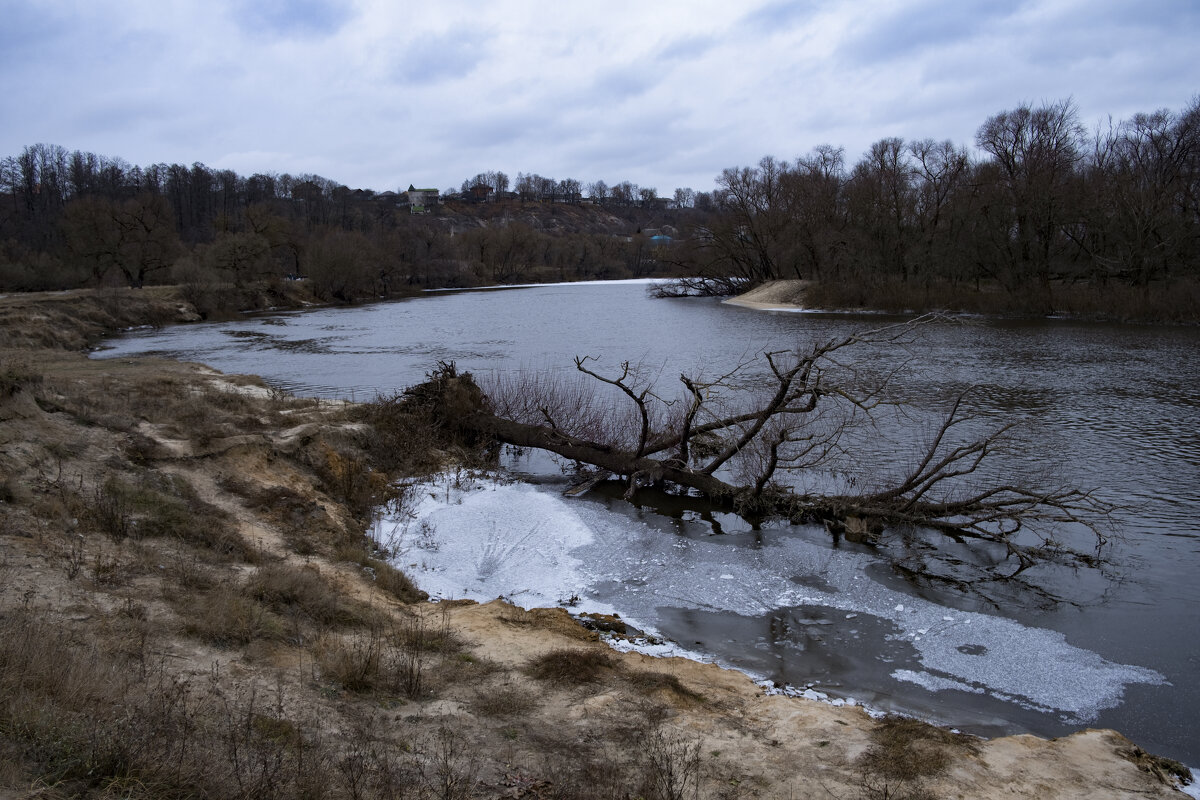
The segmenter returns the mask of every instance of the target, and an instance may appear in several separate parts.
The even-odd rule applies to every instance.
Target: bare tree
[[[920,242],[917,262],[925,273],[940,271],[949,272],[952,282],[961,277],[956,270],[962,270],[964,258],[956,257],[955,248],[959,246],[963,227],[962,213],[955,215],[954,198],[962,192],[967,181],[970,163],[965,149],[957,147],[950,141],[935,142],[931,138],[908,143],[909,150],[915,162],[915,221]]]
[[[141,288],[148,275],[169,268],[180,253],[180,244],[172,223],[170,207],[163,196],[143,193],[130,200],[119,202],[98,198],[82,198],[71,203],[67,208],[63,222],[69,246],[74,255],[89,265],[97,283],[101,283],[113,268],[119,270],[130,287]]]
[[[557,188],[557,193],[560,198],[565,201],[574,203],[579,201],[582,196],[582,189],[580,181],[572,178],[566,178],[559,182]]]
[[[1067,100],[1034,108],[1026,105],[991,116],[976,133],[976,144],[993,157],[992,168],[981,173],[992,185],[998,202],[991,207],[993,238],[985,244],[989,249],[1007,256],[1007,266],[1019,282],[1033,276],[1049,292],[1051,269],[1068,240],[1063,229],[1071,219],[1070,196],[1075,167],[1082,157],[1083,130],[1079,123],[1073,101]]]
[[[675,208],[679,209],[695,207],[696,192],[689,187],[678,187],[674,190],[673,197],[673,201]]]
[[[589,184],[587,188],[589,197],[596,202],[601,203],[605,202],[610,197],[610,191],[608,185],[601,179]]]
[[[574,359],[579,381],[538,375],[498,379],[482,388],[448,364],[421,388],[422,396],[433,397],[455,417],[443,423],[494,441],[541,449],[625,478],[629,497],[637,487],[661,485],[704,497],[748,517],[781,517],[797,522],[822,522],[832,532],[871,539],[884,530],[921,528],[961,543],[978,543],[1002,554],[990,572],[1010,578],[1046,558],[1088,564],[1095,557],[1057,541],[1060,524],[1084,525],[1101,545],[1106,508],[1089,493],[1072,487],[1046,488],[1007,478],[990,483],[985,465],[1004,444],[1011,422],[980,431],[979,420],[966,410],[966,392],[950,399],[944,417],[923,445],[898,461],[903,468],[861,482],[817,492],[786,476],[790,473],[812,476],[827,473],[835,457],[847,455],[857,426],[874,424],[876,413],[899,404],[886,393],[893,371],[878,370],[877,348],[907,347],[932,317],[914,321],[846,335],[794,351],[769,351],[745,360],[725,374],[707,378],[680,374],[678,391],[670,398],[636,365],[627,362],[606,373],[588,356]]]
[[[1200,154],[1200,100],[1194,100],[1189,108],[1177,114],[1165,109],[1148,114],[1141,113],[1098,135],[1092,160],[1093,184],[1098,191],[1089,193],[1094,203],[1091,222],[1075,240],[1083,240],[1095,264],[1094,273],[1102,281],[1111,274],[1120,276],[1133,285],[1145,286],[1189,262],[1187,242],[1196,236],[1195,215],[1186,213],[1188,193],[1196,186],[1196,164]]]
[[[914,168],[903,140],[897,137],[889,137],[874,143],[854,169],[847,187],[847,191],[852,221],[861,233],[860,252],[876,271],[900,276],[901,280],[907,280],[911,268],[915,209]]]

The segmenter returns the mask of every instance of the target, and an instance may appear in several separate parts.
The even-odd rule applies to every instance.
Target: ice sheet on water
[[[376,523],[376,538],[384,541],[395,554],[394,561],[413,576],[420,587],[434,597],[488,601],[501,596],[525,608],[563,605],[583,589],[582,564],[571,552],[591,541],[591,532],[567,503],[530,485],[448,474],[415,489],[420,500],[402,519],[386,518]]]
[[[571,501],[528,485],[484,481],[455,489],[446,478],[425,488],[425,499],[397,529],[399,562],[430,595],[488,600],[501,596],[526,607],[574,602],[583,610],[614,612],[653,632],[657,610],[663,606],[760,615],[782,608],[816,605],[888,620],[896,629],[890,637],[907,642],[917,653],[916,669],[899,669],[893,676],[935,691],[950,689],[986,694],[1033,709],[1053,713],[1070,722],[1085,722],[1120,703],[1126,684],[1163,684],[1164,677],[1151,669],[1109,662],[1093,652],[1072,646],[1060,632],[1025,626],[1006,618],[951,609],[889,589],[865,576],[871,556],[819,547],[783,530],[763,531],[756,547],[729,546],[716,536],[712,540],[679,538],[588,501]]]

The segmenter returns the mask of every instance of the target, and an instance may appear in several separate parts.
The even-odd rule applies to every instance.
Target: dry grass
[[[254,561],[256,553],[234,529],[230,515],[201,499],[191,485],[180,476],[144,469],[136,472],[127,479],[113,475],[82,499],[83,515],[92,528],[117,542],[126,539],[171,538],[202,548],[216,556]]]
[[[313,567],[298,567],[285,564],[272,564],[258,569],[247,582],[246,591],[249,597],[261,602],[277,614],[300,614],[320,627],[364,627],[381,624],[381,612],[363,603],[347,598]]]
[[[626,679],[630,686],[645,695],[652,695],[665,694],[675,700],[684,702],[701,703],[705,702],[704,696],[684,685],[676,676],[661,672],[647,671],[637,671],[628,673]]]
[[[1153,774],[1163,785],[1186,785],[1192,783],[1194,777],[1192,771],[1179,761],[1149,753],[1136,746],[1119,749],[1118,754],[1135,764],[1141,771]]]
[[[378,559],[368,559],[366,565],[373,574],[375,585],[388,594],[405,603],[411,603],[422,602],[428,599],[428,594],[417,587],[405,573],[386,562]]]
[[[561,686],[586,684],[599,682],[605,674],[610,673],[617,668],[616,660],[607,652],[599,649],[560,648],[550,651],[531,660],[526,667],[527,673],[533,677],[552,684]]]
[[[175,603],[183,619],[183,630],[187,634],[221,647],[243,646],[257,640],[283,641],[286,637],[287,624],[261,602],[245,594],[241,589],[225,585],[204,593],[170,597]]]
[[[417,587],[407,575],[386,561],[369,554],[367,544],[361,536],[358,540],[344,543],[333,555],[337,560],[357,564],[376,587],[403,603],[411,604],[428,600],[428,594]]]
[[[956,734],[915,719],[897,716],[887,716],[878,722],[871,734],[873,745],[859,758],[858,765],[862,772],[863,797],[872,800],[930,800],[934,797],[923,784],[923,779],[935,777],[945,772],[956,758],[977,752],[976,739],[963,734]]]
[[[428,698],[442,685],[454,682],[465,671],[477,676],[487,669],[470,669],[471,660],[458,658],[463,646],[445,624],[434,626],[421,614],[412,614],[397,620],[349,635],[328,634],[322,637],[316,648],[316,658],[324,679],[348,691],[406,697],[410,699]]]
[[[533,711],[538,705],[539,697],[532,689],[517,683],[509,679],[502,683],[480,686],[470,700],[470,706],[475,713],[492,718],[501,718],[522,717]]]

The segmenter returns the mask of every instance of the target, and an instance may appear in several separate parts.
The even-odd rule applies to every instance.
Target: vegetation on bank
[[[1085,130],[1071,101],[1022,106],[993,115],[977,129],[974,152],[948,141],[881,139],[850,168],[840,147],[820,146],[792,161],[766,156],[756,166],[726,169],[716,180],[719,212],[700,222],[672,260],[708,280],[682,288],[727,293],[772,279],[804,279],[812,282],[816,306],[926,309],[941,308],[1045,314],[1064,313],[1193,322],[1200,258],[1200,98],[1179,112],[1160,110]]]

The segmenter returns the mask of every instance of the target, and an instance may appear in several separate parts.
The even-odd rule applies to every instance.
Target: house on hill
[[[439,190],[431,188],[419,189],[410,184],[406,193],[406,199],[411,214],[421,214],[430,213],[433,206],[440,203]]]

